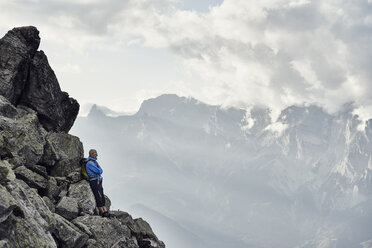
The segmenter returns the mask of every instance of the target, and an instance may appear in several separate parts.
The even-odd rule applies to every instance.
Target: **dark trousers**
[[[97,207],[101,207],[105,206],[105,199],[103,191],[102,182],[104,180],[99,181],[98,179],[96,180],[90,181],[90,185],[94,195]]]

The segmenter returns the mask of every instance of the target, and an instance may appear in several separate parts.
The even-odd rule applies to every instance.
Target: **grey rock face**
[[[47,197],[45,196],[41,198],[43,199],[45,203],[48,207],[51,212],[55,213],[55,207],[51,200]]]
[[[154,247],[164,248],[165,244],[157,238],[155,234],[153,232],[149,224],[141,218],[135,219],[132,218],[132,216],[125,212],[121,211],[111,211],[121,223],[129,228],[130,228],[132,234],[136,239],[137,243],[138,241],[138,246],[142,248],[149,247],[149,248]]]
[[[17,177],[21,179],[25,182],[31,187],[38,189],[44,189],[44,191],[47,187],[47,179],[40,175],[28,169],[24,166],[17,167],[14,171]]]
[[[60,133],[50,132],[46,137],[46,142],[44,148],[44,153],[41,162],[44,166],[51,167],[50,172],[51,176],[62,177],[69,177],[70,180],[76,182],[81,180],[80,170],[81,170],[79,161],[83,156],[83,146],[78,137],[64,133]]]
[[[8,240],[0,240],[0,248],[11,248],[9,244]]]
[[[12,169],[12,166],[6,161],[4,161],[0,160],[0,183],[2,182],[6,182],[11,181],[15,179],[15,175]]]
[[[50,132],[46,137],[46,142],[44,148],[44,153],[42,158],[41,163],[46,166],[52,166],[51,175],[56,176],[61,176],[65,177],[76,171],[77,171],[80,176],[80,167],[79,160],[83,157],[84,153],[83,146],[78,137],[64,133],[60,133]]]
[[[95,248],[100,246],[97,246],[97,241],[93,239],[89,239],[86,244],[87,246],[87,248]]]
[[[87,234],[81,232],[77,227],[62,217],[57,214],[53,214],[56,221],[56,228],[54,232],[60,242],[61,247],[66,248],[79,248],[84,246],[88,239],[88,235],[85,235]]]
[[[18,115],[18,111],[17,111],[16,107],[13,106],[4,96],[0,95],[0,115],[7,118],[14,118]]]
[[[77,199],[82,210],[82,212],[92,215],[94,211],[96,205],[94,196],[90,188],[90,187],[89,183],[85,180],[83,180],[79,182],[74,184],[71,184],[69,190],[68,195],[69,197]]]
[[[48,181],[47,192],[47,196],[55,203],[57,200],[57,198],[60,193],[60,188],[58,187],[57,180],[53,177],[49,177]]]
[[[36,114],[37,113],[29,109],[23,110],[19,108],[17,118],[13,119],[7,118],[0,116],[0,156],[4,158],[11,158],[18,157],[21,165],[34,165],[40,160],[43,154],[46,132],[40,125]]]
[[[110,198],[106,195],[104,195],[105,199],[105,206],[108,211],[110,210],[111,206],[111,202]]]
[[[131,238],[131,234],[129,228],[121,223],[118,219],[111,219],[103,218],[99,216],[93,216],[87,215],[85,216],[81,216],[75,219],[75,221],[83,224],[88,227],[90,232],[92,233],[94,238],[97,242],[98,247],[111,247],[121,239],[124,237]]]
[[[56,163],[54,167],[51,168],[51,170],[50,174],[55,177],[66,177],[71,176],[71,173],[78,172],[80,172],[81,169],[80,168],[79,160],[77,159],[68,159],[66,160],[61,160]]]
[[[113,245],[111,248],[137,248],[139,247],[137,241],[134,239],[130,239],[125,237],[123,238]]]
[[[1,184],[0,186],[0,192],[1,196],[0,201],[0,223],[6,220],[12,212],[15,207],[16,209],[16,203],[13,199],[13,198],[8,192]]]
[[[47,179],[48,178],[48,174],[46,168],[46,167],[38,165],[34,165],[28,168],[30,169],[30,170],[42,176]]]
[[[0,223],[0,239],[8,238],[9,247],[57,247],[53,238],[50,232],[54,229],[55,224],[54,217],[40,196],[22,181],[17,179],[7,184],[6,189],[11,196],[11,200],[17,204],[17,207],[13,209],[13,212],[4,222]]]
[[[134,227],[132,231],[134,232],[134,237],[135,235],[137,239],[140,247],[146,247],[150,248],[154,247],[160,247],[164,248],[165,246],[163,242],[158,240],[156,236],[153,232],[149,224],[141,218],[139,218],[134,220]]]
[[[71,172],[71,173],[67,175],[67,180],[68,180],[72,183],[76,183],[81,181],[82,179],[81,171],[80,166],[78,169],[73,172]]]
[[[82,232],[86,233],[89,237],[92,237],[93,235],[90,231],[88,227],[82,223],[75,220],[73,220],[72,223],[79,228]]]
[[[77,199],[65,196],[66,197],[63,197],[57,205],[55,209],[56,213],[60,215],[70,221],[74,219],[78,216],[79,212],[79,208]]]
[[[22,27],[20,28],[15,28],[7,33],[0,41],[0,95],[2,95],[10,101],[14,105],[16,105],[22,93],[24,87],[27,82],[30,61],[38,49],[40,41],[39,32],[35,27]]]
[[[61,91],[58,81],[53,71],[49,65],[46,55],[41,50],[34,55],[30,68],[29,80],[25,87],[20,103],[37,111],[40,121],[47,131],[63,131],[68,132],[72,126],[77,116],[79,109],[79,105],[75,99],[69,97],[67,93]]]

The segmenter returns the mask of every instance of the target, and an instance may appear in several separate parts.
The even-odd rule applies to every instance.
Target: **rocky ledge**
[[[87,181],[81,178],[79,161],[84,155],[83,145],[78,138],[67,133],[75,121],[80,105],[65,92],[62,92],[56,77],[48,62],[46,55],[41,51],[37,51],[40,41],[39,32],[34,26],[15,28],[7,33],[0,41],[0,248],[11,247],[81,247],[142,248],[165,247],[164,243],[158,239],[147,222],[142,219],[133,219],[128,213],[121,211],[111,211],[117,217],[108,219],[98,216],[93,194]],[[107,208],[110,209],[110,199],[106,196]]]

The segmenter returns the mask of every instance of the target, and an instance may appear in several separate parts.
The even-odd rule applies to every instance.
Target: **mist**
[[[352,113],[354,109],[347,109],[332,116],[316,106],[293,106],[283,110],[278,120],[271,120],[269,110],[256,107],[252,108],[248,114],[246,110],[208,105],[194,99],[168,95],[145,101],[137,113],[129,116],[108,117],[95,105],[88,116],[78,118],[71,132],[82,139],[86,151],[93,147],[98,150],[99,160],[103,167],[105,192],[111,197],[113,207],[149,218],[157,234],[170,248],[197,247],[205,248],[214,247],[357,247],[364,242],[371,242],[372,236],[368,230],[372,230],[371,192],[372,178],[370,162],[372,144],[368,141],[371,134],[369,122],[365,124],[365,129],[360,131],[361,121]],[[267,128],[278,121],[284,128],[280,132]]]

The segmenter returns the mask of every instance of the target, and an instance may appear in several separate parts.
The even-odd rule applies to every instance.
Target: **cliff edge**
[[[83,145],[78,138],[67,133],[74,123],[79,110],[78,102],[60,89],[57,79],[43,51],[37,51],[40,43],[39,31],[33,26],[11,29],[0,41],[0,248],[15,247],[81,247],[140,248],[165,247],[164,243],[158,239],[147,222],[142,219],[133,219],[128,213],[121,211],[111,211],[117,217],[109,219],[98,216],[93,195],[88,182],[81,178],[79,161],[84,155]],[[107,208],[110,209],[110,201],[106,195]]]

